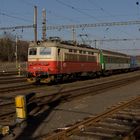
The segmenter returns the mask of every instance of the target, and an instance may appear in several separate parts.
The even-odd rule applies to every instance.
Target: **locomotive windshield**
[[[36,55],[37,53],[37,48],[30,48],[29,51],[29,55]]]
[[[49,47],[45,48],[47,47],[41,47],[40,50],[40,55],[51,55],[51,48],[47,48]]]

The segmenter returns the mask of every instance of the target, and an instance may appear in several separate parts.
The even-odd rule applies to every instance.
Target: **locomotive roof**
[[[63,45],[67,48],[77,49],[88,50],[93,50],[99,52],[99,49],[91,47],[90,45],[83,44],[75,43],[77,42],[66,41],[62,41],[61,40],[60,45]]]
[[[75,42],[69,41],[65,41],[51,40],[47,40],[45,41],[41,41],[37,42],[37,44],[33,42],[30,43],[30,47],[36,47],[34,46],[39,47],[40,46],[41,48],[42,44],[44,46],[48,46],[52,47],[57,46],[62,48],[73,49],[77,49],[81,50],[79,49],[84,50],[93,50],[97,52],[99,52],[99,49],[91,47],[91,46],[84,44],[79,44]]]
[[[45,41],[38,41],[37,44],[33,42],[30,43],[30,47],[36,47],[34,46],[39,47],[39,46],[41,47],[42,45],[47,46],[54,47],[52,46],[57,46],[63,48],[72,49],[76,49],[88,51],[93,50],[96,52],[99,52],[100,50],[101,49],[94,48],[89,45],[84,44],[80,44],[70,40],[65,41],[58,38],[54,38],[56,39],[49,39]],[[102,49],[102,51],[104,54],[117,55],[123,56],[127,57],[125,56],[131,57],[128,55],[123,53],[111,51],[110,50],[106,50]]]

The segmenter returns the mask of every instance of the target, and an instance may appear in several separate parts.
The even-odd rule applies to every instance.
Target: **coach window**
[[[51,55],[51,48],[41,47],[40,50],[40,55]]]
[[[60,54],[60,49],[58,49],[58,57]]]
[[[69,52],[72,52],[72,49],[69,49]]]
[[[86,54],[86,51],[83,51],[83,54]]]
[[[36,55],[37,53],[37,48],[30,48],[29,51],[29,55]]]

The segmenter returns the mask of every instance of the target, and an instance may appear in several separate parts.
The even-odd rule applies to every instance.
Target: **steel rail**
[[[25,88],[29,89],[34,88],[36,88],[35,85],[27,84],[25,85],[20,85],[16,86],[6,87],[0,88],[0,93],[8,92],[12,92],[21,90],[25,90]]]
[[[64,128],[59,129],[58,132],[56,131],[53,133],[49,135],[45,138],[42,140],[67,140],[69,136],[70,136],[75,133],[82,130],[83,128],[83,130],[87,127],[92,125],[96,125],[98,123],[102,120],[108,117],[121,110],[134,104],[135,104],[135,103],[140,101],[140,96],[139,96],[137,97],[136,97],[132,99],[126,100],[128,101],[123,102],[120,104],[106,111],[101,114],[96,116],[97,117],[92,117],[82,121],[71,126]],[[127,135],[126,137],[128,137]]]
[[[56,101],[61,100],[61,102],[65,102],[65,101],[84,95],[82,96],[89,94],[95,95],[100,93],[104,91],[105,90],[113,88],[120,86],[125,85],[140,79],[140,76],[133,76],[135,77],[131,77],[117,80],[113,81],[113,80],[107,82],[94,84],[88,85],[81,87],[67,90],[61,91],[60,90],[58,94],[58,91],[51,93],[52,94],[43,95],[36,97],[34,102],[36,102],[39,108],[39,106],[47,105],[51,104],[51,103]],[[9,107],[10,108],[13,103],[14,105],[14,102],[12,101],[9,103],[4,104],[4,103],[0,105],[0,108],[7,107]],[[91,92],[94,91],[94,93]],[[16,88],[15,90],[17,90]]]
[[[4,80],[2,80],[1,79],[0,84],[8,84],[13,83],[26,82],[26,79],[24,78],[20,78],[22,79],[16,78],[18,79],[14,78],[16,79],[12,79],[8,80],[10,79],[6,80],[8,79]]]
[[[36,104],[37,102],[37,108],[39,108],[47,105],[51,105],[51,103],[52,103],[59,100],[62,102],[68,102],[66,101],[74,98],[79,97],[83,95],[91,94],[94,95],[99,94],[105,90],[116,87],[128,84],[135,81],[140,79],[140,76],[135,76],[133,77],[132,77],[116,80],[115,81],[111,80],[107,82],[101,83],[96,83],[95,85],[93,84],[86,86],[81,87],[68,90],[60,91],[59,94],[57,90],[57,92],[55,92],[45,95],[41,96],[37,96],[34,101]],[[10,108],[13,104],[14,106],[14,101],[9,102],[11,103],[4,104],[4,103],[0,105],[0,108]],[[0,115],[0,118],[5,116],[6,118],[7,116],[7,112],[5,113],[4,111],[4,113]],[[14,113],[12,114],[15,114],[15,110],[13,110],[9,111]],[[94,92],[94,93],[91,92],[95,91]],[[36,111],[35,113],[37,113]]]
[[[6,71],[8,72],[0,72],[0,78],[1,76],[5,76],[16,75],[17,73],[17,71],[8,71],[10,72]]]

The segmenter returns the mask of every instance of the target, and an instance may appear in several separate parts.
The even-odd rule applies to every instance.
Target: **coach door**
[[[62,49],[58,48],[57,59],[58,57],[57,62],[58,72],[62,73],[60,72],[62,72],[63,65],[62,61],[63,57]]]

